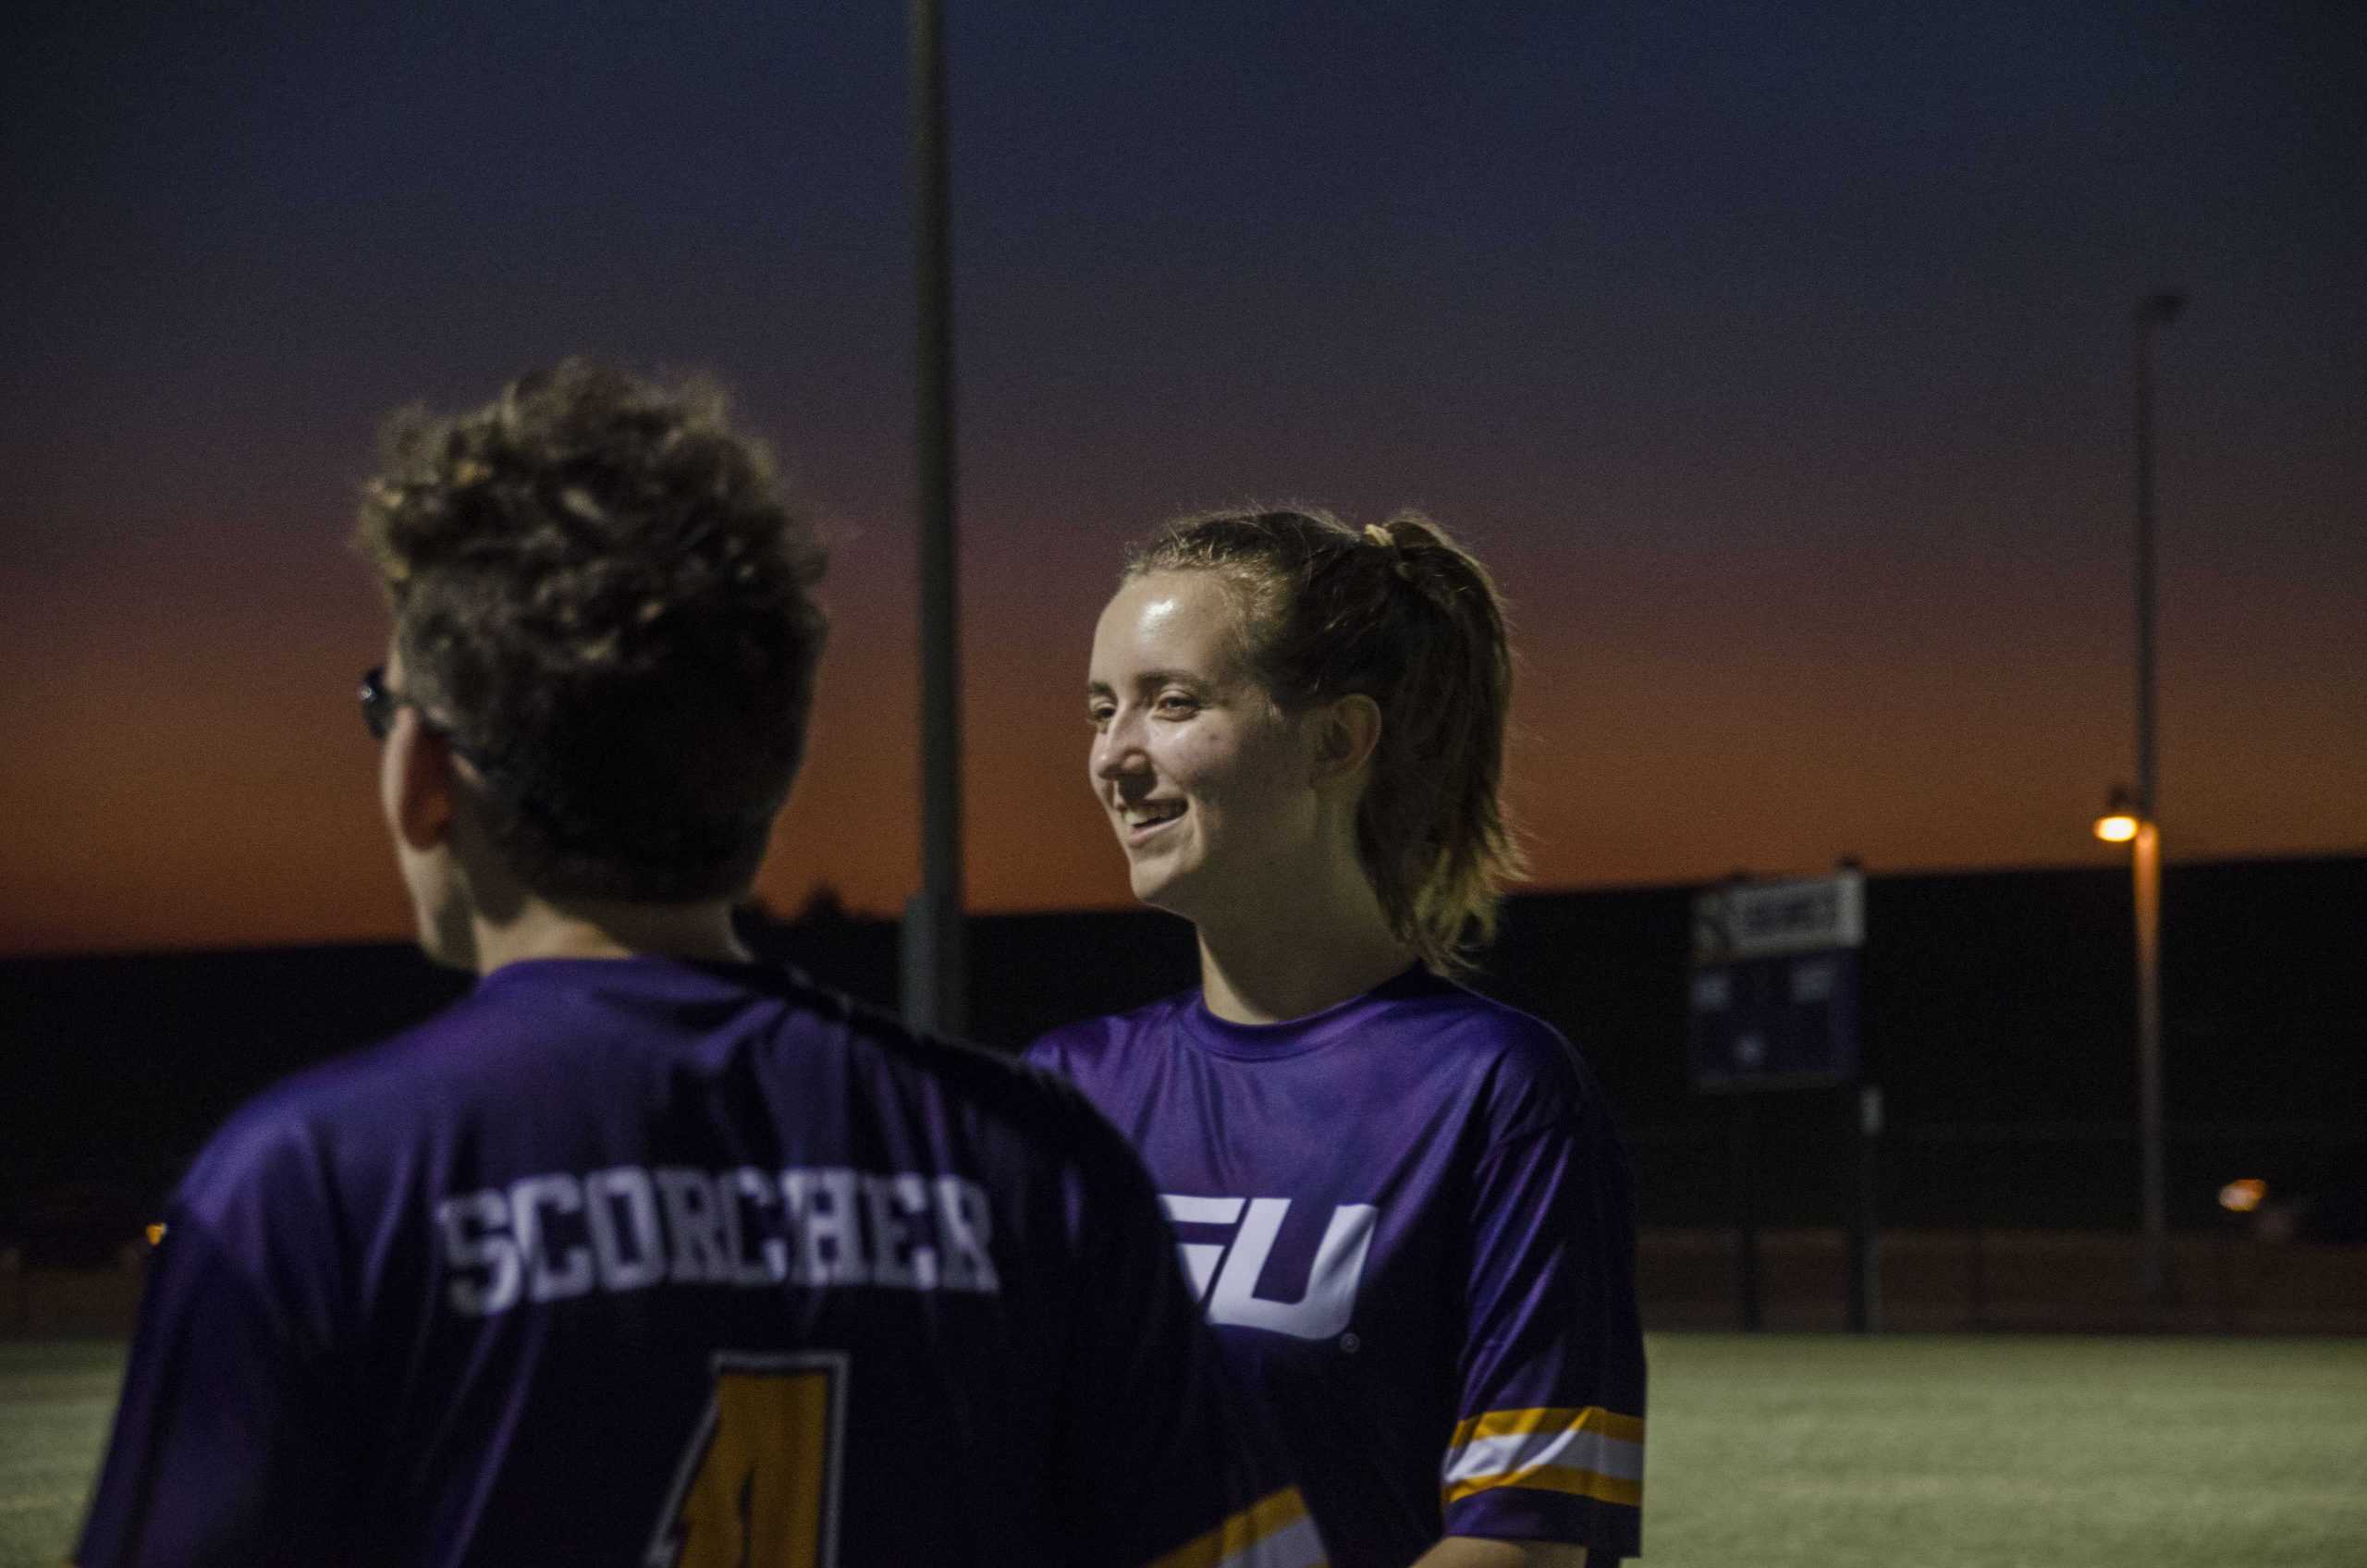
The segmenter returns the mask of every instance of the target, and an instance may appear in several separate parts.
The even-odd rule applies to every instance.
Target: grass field
[[[0,1341],[0,1565],[9,1568],[61,1562],[80,1520],[121,1375],[122,1347],[101,1341]]]
[[[2367,1341],[1763,1336],[1689,1334],[1654,1337],[1646,1543],[1654,1568],[2367,1568]],[[120,1371],[120,1349],[102,1343],[0,1343],[0,1568],[57,1563],[77,1524]]]

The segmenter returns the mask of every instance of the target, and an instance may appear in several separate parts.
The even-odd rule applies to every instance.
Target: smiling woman
[[[1214,513],[1173,523],[1131,555],[1122,583],[1098,624],[1088,702],[1098,737],[1091,758],[1097,793],[1118,817],[1137,897],[1203,925],[1221,910],[1193,911],[1174,902],[1172,850],[1241,843],[1239,872],[1224,880],[1228,899],[1263,907],[1264,885],[1322,886],[1377,899],[1389,937],[1439,973],[1454,974],[1492,933],[1497,896],[1520,865],[1499,801],[1512,668],[1502,602],[1483,566],[1430,521],[1410,512],[1356,533],[1321,513]],[[1205,820],[1208,836],[1171,835],[1148,867],[1135,853],[1168,819]],[[1172,753],[1171,793],[1154,795],[1153,756]],[[1338,819],[1326,827],[1304,816],[1318,808]],[[1311,797],[1287,784],[1323,784]]]
[[[1125,851],[1133,891],[1143,901],[1198,922],[1221,923],[1233,904],[1248,913],[1269,902],[1276,886],[1302,878],[1328,844],[1311,829],[1317,797],[1295,786],[1314,765],[1308,727],[1294,722],[1255,675],[1227,587],[1208,573],[1155,572],[1129,581],[1111,602],[1097,628],[1089,710],[1097,731],[1089,760],[1092,781]]]
[[[1637,1551],[1641,1497],[1643,1375],[1625,1159],[1589,1072],[1555,1030],[1453,984],[1491,932],[1496,897],[1517,863],[1498,798],[1511,680],[1503,609],[1485,569],[1433,522],[1410,514],[1356,532],[1320,513],[1223,512],[1171,523],[1134,554],[1096,629],[1088,677],[1089,780],[1122,849],[1135,896],[1194,923],[1202,962],[1199,991],[1049,1035],[1029,1054],[1069,1075],[1134,1142],[1163,1194],[1192,1281],[1242,1376],[1266,1394],[1336,1563],[1348,1568],[1600,1562]]]

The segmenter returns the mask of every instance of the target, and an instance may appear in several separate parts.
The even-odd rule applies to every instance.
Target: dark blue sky
[[[2165,286],[2195,301],[2160,340],[2165,838],[2173,855],[2361,848],[2367,731],[2367,9],[2332,5],[1375,6],[960,5],[950,14],[975,895],[990,908],[1118,900],[1123,883],[1085,800],[1078,708],[1085,638],[1122,539],[1173,508],[1252,496],[1326,501],[1360,520],[1417,501],[1475,541],[1516,600],[1524,660],[1515,793],[1545,884],[1671,880],[1864,854],[1877,867],[2081,861],[2091,807],[2129,767],[2129,306]],[[577,349],[720,373],[839,529],[839,626],[811,766],[765,886],[791,904],[818,877],[884,908],[913,885],[909,238],[901,15],[893,7],[520,6],[18,9],[1,28],[2,247],[0,725],[20,741],[0,776],[0,945],[44,948],[344,936],[399,928],[345,688],[383,631],[342,536],[378,415],[398,402],[472,403],[529,365]]]

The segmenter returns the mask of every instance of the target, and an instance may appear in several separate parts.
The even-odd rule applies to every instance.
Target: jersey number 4
[[[775,1354],[725,1352],[714,1357],[714,1394],[691,1440],[644,1561],[646,1568],[833,1568],[849,1360],[840,1353]]]

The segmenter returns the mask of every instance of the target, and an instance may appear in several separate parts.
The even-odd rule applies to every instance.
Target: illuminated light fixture
[[[166,1226],[160,1222],[153,1222],[145,1225],[145,1233],[147,1241],[152,1247],[159,1244],[166,1232]]]
[[[2099,839],[2113,843],[2126,843],[2136,839],[2141,826],[2141,817],[2128,791],[2123,787],[2116,786],[2111,790],[2104,812],[2093,822],[2092,831]]]
[[[2258,1209],[2267,1195],[2268,1188],[2266,1182],[2254,1178],[2247,1178],[2229,1182],[2220,1190],[2218,1200],[2221,1207],[2231,1213],[2249,1214]]]

